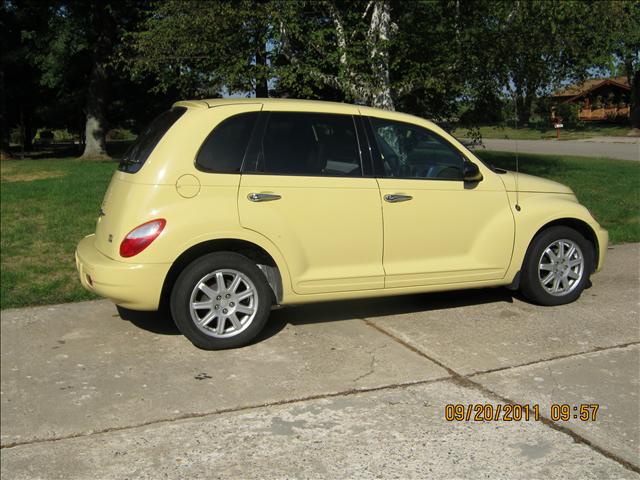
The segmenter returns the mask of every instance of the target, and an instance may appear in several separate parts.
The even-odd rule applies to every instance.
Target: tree
[[[605,21],[605,28],[601,38],[604,46],[602,55],[605,65],[608,60],[614,62],[613,70],[616,64],[621,66],[631,88],[631,126],[636,134],[640,134],[640,4],[636,1],[611,1],[606,4],[609,14],[603,17]]]
[[[327,88],[335,90],[343,99],[391,110],[395,109],[392,92],[390,50],[398,25],[393,21],[391,1],[383,0],[372,0],[341,3],[331,1],[313,2],[285,2],[278,8],[275,17],[277,31],[274,52],[279,60],[277,74],[279,87],[284,90],[299,94],[312,85],[317,89]]]
[[[225,88],[233,93],[254,91],[257,96],[268,96],[270,82],[275,93],[314,96],[313,90],[332,89],[347,99],[393,109],[390,78],[389,46],[396,27],[391,18],[391,3],[387,0],[338,4],[331,1],[317,2],[300,1],[228,2],[185,2],[176,0],[159,4],[148,17],[142,30],[129,36],[131,51],[129,66],[134,76],[143,72],[152,72],[158,79],[160,89],[172,86],[189,95],[217,95]]]
[[[472,64],[472,50],[467,48],[465,37],[473,31],[474,22],[478,15],[474,10],[477,4],[445,1],[433,2],[425,0],[398,4],[395,8],[399,27],[397,37],[392,50],[392,72],[395,94],[402,109],[444,123],[448,123],[457,116],[461,101],[466,100],[473,102],[471,92],[473,75],[476,73]]]
[[[84,116],[85,132],[85,145],[83,158],[106,158],[106,122],[104,114],[108,84],[105,65],[111,49],[113,22],[107,12],[109,6],[96,0],[88,3],[72,1],[54,1],[28,7],[47,20],[46,28],[23,29],[22,36],[28,43],[27,59],[41,71],[40,77],[42,85],[57,93],[49,99],[49,103],[57,104],[57,113],[68,121],[69,117],[80,116]]]
[[[113,44],[115,40],[115,22],[112,14],[113,10],[104,2],[97,0],[89,3],[91,10],[88,14],[88,28],[86,33],[88,41],[93,47],[93,55],[91,63],[85,109],[86,113],[85,146],[82,158],[95,159],[108,158],[106,147],[106,126],[105,107],[107,100],[109,83],[107,70],[110,57],[113,51]]]
[[[25,29],[46,29],[46,17],[35,15],[35,3],[31,1],[15,2],[4,2],[0,10],[0,149],[2,158],[10,156],[9,147],[9,136],[12,128],[19,127],[23,149],[30,149],[35,126],[42,115],[42,98],[46,98],[51,92],[40,84],[40,71],[27,60],[29,49],[28,41],[23,38],[22,33]]]
[[[45,28],[24,29],[22,35],[28,42],[27,59],[40,70],[41,83],[55,93],[46,103],[56,105],[55,116],[67,119],[67,126],[81,123],[84,140],[83,158],[98,159],[108,158],[106,147],[106,135],[109,124],[107,117],[110,103],[110,94],[115,93],[115,98],[125,95],[128,87],[136,91],[135,84],[123,85],[118,80],[122,76],[114,62],[114,57],[120,48],[120,40],[127,29],[135,29],[143,4],[134,0],[112,1],[51,0],[46,3],[32,1],[31,10],[36,10],[39,17],[47,19]],[[113,92],[113,85],[120,85],[123,91]],[[55,121],[54,114],[49,119]],[[26,10],[28,4],[21,7]]]
[[[174,86],[185,96],[216,96],[225,89],[235,93],[255,92],[258,97],[265,94],[351,101],[393,110],[397,101],[411,105],[407,98],[429,91],[431,99],[436,99],[437,93],[450,92],[451,72],[436,62],[460,54],[459,49],[452,53],[448,37],[430,38],[428,48],[423,48],[422,35],[444,17],[452,26],[453,22],[447,2],[393,3],[388,0],[324,1],[293,1],[275,0],[256,3],[244,1],[207,3],[171,0],[157,5],[148,15],[140,31],[128,36],[128,66],[133,76],[148,72],[157,78],[159,90]],[[422,23],[415,21],[415,14],[426,11],[420,18]],[[440,78],[420,77],[424,72]],[[417,35],[404,34],[416,30],[420,29]],[[431,110],[441,112],[440,106]]]
[[[15,0],[4,4],[3,17],[9,28],[3,28],[2,77],[7,105],[3,110],[3,124],[20,125],[25,133],[38,121],[85,131],[84,157],[99,158],[106,156],[105,135],[109,124],[135,127],[136,119],[148,119],[160,106],[177,97],[214,97],[227,93],[316,98],[355,102],[392,110],[396,108],[445,122],[461,119],[472,124],[486,118],[500,119],[500,107],[508,93],[515,99],[521,125],[529,122],[534,100],[564,82],[583,78],[591,67],[613,62],[624,67],[630,80],[638,77],[638,2],[549,2],[537,0],[474,0],[417,0],[405,3],[388,0],[228,0],[222,1],[170,0],[150,4],[139,1]],[[634,93],[634,119],[638,112],[638,93]],[[21,90],[20,79],[34,83]],[[4,125],[2,139],[7,137],[8,128]]]
[[[179,92],[183,97],[218,96],[225,89],[231,92],[246,92],[253,91],[259,96],[268,96],[268,84],[271,79],[270,56],[268,46],[270,32],[271,2],[253,2],[246,0],[234,2],[210,2],[171,0],[154,5],[154,9],[148,12],[138,31],[129,33],[125,37],[127,48],[123,55],[127,68],[134,79],[151,74],[156,80],[156,91],[167,91],[172,88]]]
[[[535,97],[549,93],[564,82],[582,80],[593,63],[594,55],[599,51],[601,26],[600,5],[577,1],[553,2],[535,0],[523,1],[492,1],[487,4],[483,15],[486,33],[493,40],[488,51],[498,72],[498,89],[509,92],[514,97],[520,125],[526,125],[529,121]]]

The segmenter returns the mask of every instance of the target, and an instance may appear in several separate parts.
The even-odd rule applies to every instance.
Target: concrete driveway
[[[609,158],[634,161],[640,161],[640,139],[623,137],[599,137],[590,139],[561,141],[551,140],[523,140],[493,139],[483,139],[484,147],[488,150],[541,154],[551,154]]]
[[[170,321],[150,314],[121,319],[112,303],[102,301],[2,311],[1,465],[3,479],[18,478],[393,478],[640,478],[640,349],[639,278],[640,244],[616,246],[609,251],[605,268],[576,304],[548,309],[527,304],[502,289],[469,291],[313,305],[275,310],[269,328],[257,343],[242,349],[217,352],[198,351],[179,335]],[[539,404],[539,421],[445,421],[446,404]],[[551,404],[577,405],[599,403],[596,421],[551,421]]]

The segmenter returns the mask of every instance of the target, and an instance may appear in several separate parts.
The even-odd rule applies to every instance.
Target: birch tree
[[[129,36],[129,68],[134,76],[145,72],[155,75],[160,89],[175,87],[186,96],[215,96],[225,91],[263,96],[268,85],[268,95],[341,100],[392,110],[399,104],[440,116],[445,105],[448,112],[458,92],[460,66],[459,51],[450,41],[454,15],[448,1],[393,2],[389,0],[320,0],[273,0],[260,2],[238,1],[203,2],[170,0],[157,5],[150,12],[141,29]],[[446,28],[432,36],[432,27],[445,24]]]
[[[316,83],[336,89],[348,100],[389,110],[395,109],[390,73],[390,49],[398,27],[392,18],[392,6],[390,0],[370,0],[366,2],[353,2],[338,4],[332,1],[290,3],[279,10],[278,53],[286,62],[281,71],[289,68],[296,69],[313,79]],[[295,91],[297,86],[288,81],[291,77],[286,71],[281,80],[282,85]]]

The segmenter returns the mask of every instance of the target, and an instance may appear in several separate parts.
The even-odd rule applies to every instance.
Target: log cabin
[[[580,105],[579,118],[582,121],[619,121],[630,117],[630,105],[631,89],[626,77],[618,77],[616,78],[609,78],[589,79],[579,85],[572,85],[556,93],[552,97],[556,105],[565,103],[576,104]]]

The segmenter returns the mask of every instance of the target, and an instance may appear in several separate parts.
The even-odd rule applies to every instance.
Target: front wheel
[[[219,252],[206,255],[197,259],[185,268],[176,281],[171,296],[171,312],[178,329],[196,346],[203,349],[214,350],[237,347],[245,345],[255,338],[262,329],[268,317],[272,304],[272,294],[264,276],[257,266],[246,257],[232,252]]]
[[[593,246],[577,231],[568,227],[556,226],[543,231],[534,238],[527,254],[523,267],[521,282],[521,291],[526,298],[535,303],[542,305],[550,306],[566,304],[574,301],[578,298],[588,283],[593,264],[594,256]]]

